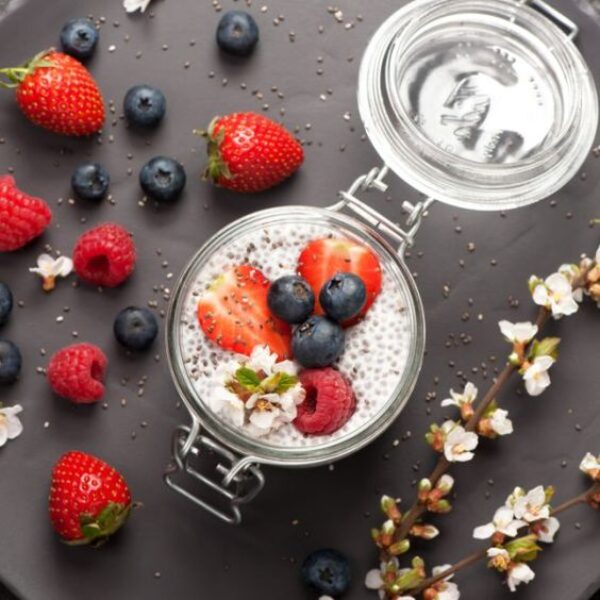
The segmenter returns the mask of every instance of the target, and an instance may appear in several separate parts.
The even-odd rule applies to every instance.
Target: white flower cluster
[[[518,486],[508,497],[504,505],[497,509],[491,522],[473,529],[473,537],[477,539],[489,539],[498,534],[514,539],[518,534],[518,530],[529,525],[535,533],[539,542],[546,543],[553,543],[556,534],[560,526],[558,519],[552,517],[546,491],[541,485],[527,492]],[[509,554],[510,542],[504,546],[495,546],[487,550],[487,555],[491,559],[490,564],[499,570],[507,573],[507,582],[510,590],[514,592],[519,584],[528,583],[534,579],[535,574],[529,565],[523,562],[513,561],[514,557]]]
[[[249,358],[244,357],[243,361],[230,363],[217,374],[209,400],[209,404],[213,411],[221,416],[227,421],[254,437],[261,437],[294,420],[297,415],[297,406],[302,403],[305,397],[305,391],[297,379],[298,366],[292,361],[277,362],[277,355],[271,353],[267,346],[256,346]]]

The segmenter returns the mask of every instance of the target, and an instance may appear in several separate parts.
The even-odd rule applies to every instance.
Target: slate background
[[[0,16],[0,56],[4,65],[16,64],[55,42],[65,19],[89,13],[104,18],[99,52],[89,65],[107,97],[119,105],[129,85],[145,82],[160,86],[168,97],[168,116],[159,131],[148,136],[126,130],[121,120],[107,126],[102,145],[93,140],[67,140],[33,128],[19,114],[8,91],[0,94],[0,173],[13,169],[19,185],[51,202],[56,221],[43,239],[24,251],[0,257],[0,275],[24,303],[0,334],[20,345],[25,361],[21,382],[0,390],[0,401],[23,404],[25,433],[0,451],[0,578],[16,595],[28,600],[67,600],[85,595],[87,600],[183,598],[309,599],[298,578],[298,564],[309,551],[322,546],[338,547],[350,557],[356,579],[348,600],[370,598],[361,583],[364,572],[377,561],[367,531],[380,520],[375,511],[382,491],[411,499],[413,479],[426,474],[434,459],[421,440],[428,423],[444,415],[437,402],[426,404],[425,395],[435,390],[439,401],[464,371],[483,389],[481,362],[501,355],[507,350],[496,329],[498,319],[525,320],[535,315],[524,284],[532,271],[544,276],[562,262],[596,250],[600,236],[588,223],[600,215],[598,162],[590,155],[580,175],[552,199],[506,215],[474,213],[435,205],[424,225],[409,264],[417,275],[428,319],[428,354],[413,399],[393,427],[370,447],[334,467],[301,471],[267,469],[267,489],[247,511],[243,528],[228,528],[168,491],[160,479],[169,455],[171,430],[186,419],[168,375],[161,345],[146,356],[130,358],[117,348],[111,333],[112,318],[123,306],[157,300],[161,310],[167,304],[152,286],[168,286],[200,243],[226,223],[259,208],[295,203],[326,205],[357,176],[379,162],[363,135],[354,101],[359,58],[372,32],[401,2],[389,0],[340,0],[339,7],[355,27],[348,30],[334,20],[323,0],[265,0],[249,7],[261,25],[262,39],[258,52],[249,61],[232,61],[218,55],[212,39],[219,15],[208,0],[156,0],[151,7],[156,16],[127,17],[117,0],[11,0]],[[434,544],[417,549],[434,565],[454,560],[478,546],[469,534],[474,526],[486,522],[514,485],[555,484],[559,503],[585,488],[576,466],[585,451],[600,452],[600,414],[598,410],[598,310],[587,305],[575,318],[552,325],[551,332],[564,337],[560,361],[552,372],[553,387],[539,399],[521,398],[515,381],[502,394],[517,427],[511,439],[483,445],[475,462],[456,471],[459,500],[452,516],[437,520],[444,533]],[[308,142],[306,164],[293,181],[258,197],[241,197],[213,189],[199,180],[203,151],[191,128],[205,125],[216,112],[258,109],[266,102],[273,117],[285,106],[285,123]],[[57,541],[47,522],[46,499],[50,468],[62,452],[75,448],[95,453],[122,469],[143,509],[137,511],[123,532],[101,551],[68,548]],[[109,219],[122,223],[134,233],[141,254],[135,276],[121,289],[104,292],[63,282],[47,297],[27,270],[47,243],[68,254],[81,231]],[[558,545],[546,550],[535,565],[537,580],[518,594],[524,600],[587,600],[600,583],[597,559],[600,516],[583,507],[565,515]],[[52,395],[37,368],[46,364],[41,348],[50,353],[73,341],[73,330],[83,339],[97,343],[110,355],[107,407],[74,407]],[[164,211],[141,205],[136,175],[143,163],[155,154],[175,155],[187,168],[190,182],[180,204]],[[115,205],[68,204],[70,174],[78,162],[91,157],[105,164],[112,174]],[[500,599],[510,596],[495,574],[478,565],[458,577],[466,598]],[[567,0],[560,7],[583,26],[579,43],[596,76],[600,76],[597,24]],[[373,195],[369,202],[395,219],[401,219],[400,199],[418,200],[418,194],[396,179],[387,200]],[[446,346],[450,334],[471,336],[472,343]],[[148,375],[144,396],[137,397],[137,381]],[[222,0],[223,9],[243,6],[241,1]],[[286,96],[281,100],[270,89],[274,85]],[[520,302],[519,309],[510,308],[510,297]],[[282,14],[286,18],[276,27],[272,20]]]

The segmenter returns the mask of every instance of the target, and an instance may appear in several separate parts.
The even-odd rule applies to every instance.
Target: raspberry
[[[356,406],[356,400],[351,386],[339,372],[332,368],[328,368],[303,370],[299,375],[300,381],[306,392],[306,397],[303,403],[298,406],[298,414],[293,423],[297,429],[306,434],[319,435],[331,434],[343,426],[353,414]]]
[[[83,404],[92,403],[100,400],[104,393],[104,387],[103,382],[108,362],[104,353],[95,345],[87,343],[80,343],[66,347],[56,352],[51,359],[47,371],[48,380],[53,390],[59,395],[72,401],[77,404]]]
[[[77,241],[73,253],[74,269],[78,276],[86,282],[96,285],[108,287],[116,287],[125,281],[131,274],[134,269],[136,260],[136,249],[129,233],[120,224],[106,223],[90,230],[83,234]]]
[[[43,233],[53,217],[51,211],[44,200],[24,194],[16,187],[14,178],[10,176],[0,176],[0,252],[14,251],[21,248]]]

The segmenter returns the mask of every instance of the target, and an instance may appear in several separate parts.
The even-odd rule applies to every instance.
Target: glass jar
[[[235,525],[241,521],[240,506],[252,500],[265,484],[260,464],[290,467],[308,467],[333,462],[359,450],[385,431],[401,412],[415,385],[424,356],[425,326],[422,303],[414,281],[403,259],[404,250],[412,245],[423,215],[434,200],[481,211],[521,207],[546,197],[564,185],[580,167],[592,145],[598,122],[597,92],[588,68],[573,42],[577,26],[541,0],[415,0],[394,13],[373,36],[362,61],[358,90],[358,104],[369,138],[386,165],[358,178],[347,191],[340,192],[340,202],[326,209],[290,206],[253,213],[225,227],[200,248],[183,272],[175,288],[166,323],[166,341],[170,369],[175,385],[191,417],[191,425],[178,427],[173,438],[174,465],[164,477],[170,487],[219,518]],[[340,436],[327,438],[305,447],[285,447],[248,436],[217,416],[198,392],[185,365],[182,325],[185,303],[202,268],[233,241],[263,228],[289,226],[299,222],[322,226],[340,236],[355,239],[375,251],[384,272],[399,290],[408,320],[408,357],[392,392],[379,410],[360,426]],[[357,198],[362,192],[387,189],[384,179],[390,169],[429,198],[415,205],[402,204],[409,216],[403,229]],[[223,498],[218,505],[188,488],[180,475],[186,475]],[[197,459],[207,451],[218,458],[217,477],[211,477],[197,466]]]

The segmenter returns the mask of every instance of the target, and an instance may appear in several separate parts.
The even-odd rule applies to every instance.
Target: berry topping
[[[322,549],[314,552],[307,556],[302,566],[302,576],[307,585],[313,590],[321,594],[325,594],[338,597],[345,593],[349,587],[351,579],[350,568],[348,561],[342,554],[335,550],[329,549]]]
[[[43,200],[28,195],[18,189],[12,176],[0,176],[0,252],[14,251],[21,248],[43,233],[52,219],[52,214],[49,207]]]
[[[308,283],[300,277],[292,275],[293,276],[283,276],[273,282],[269,289],[267,299],[269,308],[274,315],[283,320],[289,323],[296,324],[304,322],[313,312],[315,299],[314,293]]]
[[[70,19],[63,27],[60,34],[60,38],[61,46],[63,51],[79,60],[85,60],[91,57],[95,50],[98,40],[99,35],[98,31],[91,20],[86,18]]]
[[[235,191],[249,193],[262,191],[279,184],[293,174],[301,165],[304,159],[304,153],[301,145],[283,126],[259,114],[248,112],[235,113],[222,117],[215,117],[204,136],[208,138],[208,164],[204,176],[218,185]]]
[[[13,305],[13,298],[12,293],[8,285],[5,283],[0,282],[0,326],[6,323],[8,320],[12,311]]]
[[[85,281],[91,284],[108,287],[115,287],[121,284],[130,276],[134,269],[136,260],[136,249],[130,234],[121,226],[117,224],[108,223],[96,227],[86,232],[77,240],[73,253],[74,269],[78,276]]]
[[[219,22],[216,35],[217,44],[221,50],[227,53],[239,56],[246,56],[252,53],[259,40],[259,29],[253,17],[248,13],[244,11],[234,10],[226,13],[222,16]]]
[[[261,271],[248,265],[242,265],[230,269],[215,280],[206,291],[198,303],[197,312],[200,326],[209,339],[224,349],[250,356],[255,346],[265,345],[282,360],[291,356],[290,344],[291,338],[289,325],[273,316],[270,312],[267,303],[267,296],[270,282]]]
[[[360,277],[366,289],[366,302],[360,313],[361,317],[366,313],[381,290],[382,282],[382,275],[380,263],[374,252],[364,245],[348,239],[332,238],[321,238],[308,243],[301,253],[298,262],[298,273],[309,282],[316,294],[320,292],[327,281],[339,273],[351,273]],[[321,315],[323,311],[319,301],[315,311]]]
[[[9,384],[15,382],[20,374],[22,363],[22,357],[18,348],[14,343],[7,340],[0,340],[0,384]]]
[[[299,377],[306,394],[304,402],[298,406],[298,414],[294,422],[297,429],[304,433],[314,435],[325,435],[333,433],[343,426],[353,414],[356,406],[355,396],[350,385],[340,372],[332,368],[323,368],[321,369],[309,369],[301,372]]]
[[[186,174],[183,166],[178,162],[171,158],[159,156],[152,159],[145,165],[140,172],[139,178],[140,184],[144,192],[152,199],[158,202],[163,202],[168,203],[177,200],[181,194],[186,184]]]
[[[107,171],[102,165],[95,163],[85,163],[78,166],[71,177],[71,185],[74,192],[78,197],[85,200],[99,201],[106,197],[110,181],[110,177]]]
[[[93,403],[101,399],[104,393],[104,379],[108,361],[104,353],[97,346],[87,343],[80,343],[68,346],[56,352],[50,360],[47,371],[48,381],[55,393],[62,397],[70,400],[77,404]]]
[[[293,333],[292,344],[294,358],[305,368],[322,367],[328,366],[335,362],[344,350],[345,334],[341,326],[327,318],[315,315],[311,317],[297,328]]]
[[[352,319],[359,315],[366,302],[367,295],[365,286],[361,278],[351,273],[338,273],[326,282],[319,294],[319,301],[322,308],[330,319],[342,322]]]
[[[130,490],[122,475],[114,468],[100,459],[82,452],[72,451],[63,455],[54,466],[52,473],[49,500],[49,510],[51,523],[58,535],[66,542],[72,545],[97,544],[103,542],[120,528],[126,521],[132,506]]]
[[[102,95],[96,83],[86,68],[77,60],[69,55],[51,50],[42,52],[27,63],[17,68],[0,69],[0,76],[5,78],[4,87],[16,88],[16,101],[24,115],[33,123],[56,133],[73,136],[85,136],[99,132],[104,123],[105,111]]]
[[[114,322],[113,330],[116,338],[119,343],[126,348],[133,350],[139,351],[148,349],[154,341],[158,332],[158,324],[155,316],[148,308],[131,306],[122,310],[117,316]]]
[[[148,85],[138,85],[129,89],[124,99],[124,113],[127,120],[131,125],[142,128],[151,128],[157,126],[164,117],[166,110],[166,99],[162,91]]]

